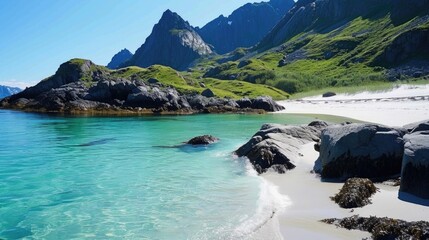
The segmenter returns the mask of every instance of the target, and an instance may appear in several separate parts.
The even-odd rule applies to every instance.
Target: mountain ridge
[[[137,50],[132,58],[121,67],[130,66],[146,67],[157,64],[169,66],[175,69],[182,70],[186,69],[191,62],[203,56],[209,55],[213,53],[211,47],[205,43],[201,37],[188,22],[182,19],[177,13],[167,10],[163,14],[160,20],[153,28],[152,32],[141,47]]]

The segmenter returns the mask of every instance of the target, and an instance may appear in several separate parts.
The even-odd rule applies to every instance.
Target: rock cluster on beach
[[[429,222],[420,221],[418,222],[408,222],[396,219],[371,217],[367,218],[356,216],[346,218],[342,219],[326,219],[321,221],[330,224],[335,224],[336,226],[345,228],[351,230],[353,229],[370,232],[374,240],[406,239],[429,239]]]
[[[402,192],[421,198],[421,203],[429,199],[429,120],[400,127],[391,127],[375,124],[354,124],[350,123],[338,124],[329,124],[318,121],[305,126],[294,126],[275,124],[266,124],[245,144],[236,151],[237,156],[244,156],[248,158],[258,173],[263,173],[271,169],[283,173],[296,167],[295,161],[301,153],[301,147],[305,144],[314,142],[316,151],[321,152],[314,166],[315,172],[320,174],[322,181],[346,181],[339,193],[331,198],[343,208],[352,208],[363,207],[371,202],[370,197],[377,193],[377,189],[371,180],[378,181],[400,178],[399,199],[410,201],[401,197]],[[372,217],[368,218],[354,216],[349,218],[339,219],[325,219],[324,222],[348,229],[357,229],[372,233],[374,239],[429,239],[429,222],[409,222],[387,218]]]
[[[288,170],[295,168],[294,161],[299,154],[298,149],[304,144],[318,141],[321,133],[321,129],[327,126],[328,124],[324,122],[319,121],[313,122],[306,126],[292,126],[277,124],[266,124],[262,126],[261,130],[254,135],[251,140],[234,152],[240,157],[246,156],[251,162],[258,173],[262,173],[271,168],[280,173],[284,173]]]
[[[156,81],[150,81],[146,82],[136,79],[113,77],[90,61],[86,60],[75,60],[62,64],[55,74],[33,87],[28,88],[22,92],[0,101],[0,107],[4,108],[46,112],[56,112],[79,113],[91,112],[112,113],[206,113],[239,112],[252,112],[277,111],[285,109],[276,103],[271,97],[260,97],[253,99],[245,98],[237,101],[232,99],[215,97],[213,93],[209,95],[209,90],[203,92],[205,96],[197,93],[180,94],[173,86],[166,86]]]
[[[340,192],[331,198],[334,201],[342,208],[353,208],[362,207],[371,203],[370,198],[372,195],[376,193],[377,189],[373,183],[370,179],[360,178],[349,178],[345,183]]]
[[[401,177],[401,186],[400,191],[412,194],[420,198],[429,199],[429,121],[412,124],[402,127],[391,127],[375,124],[354,124],[350,123],[338,124],[328,124],[324,122],[318,121],[305,126],[294,126],[275,124],[266,124],[245,144],[235,152],[239,157],[244,156],[248,158],[258,173],[263,173],[271,169],[283,173],[296,167],[294,162],[299,154],[300,146],[311,142],[315,142],[315,150],[321,152],[315,164],[314,171],[320,175],[323,180],[345,181],[351,178],[367,178],[378,181]]]

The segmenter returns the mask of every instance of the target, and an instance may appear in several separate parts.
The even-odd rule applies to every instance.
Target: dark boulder
[[[362,178],[349,178],[346,182],[338,194],[330,198],[334,201],[342,208],[355,208],[362,207],[371,203],[370,199],[369,199],[372,195],[376,193],[377,189],[371,180]]]
[[[422,131],[406,135],[404,136],[405,144],[405,149],[402,164],[401,184],[400,191],[412,194],[421,198],[429,199],[429,131]]]
[[[187,142],[187,144],[194,145],[207,145],[212,144],[218,141],[219,141],[219,139],[210,135],[205,135],[201,136],[198,136],[191,139]]]
[[[366,218],[355,215],[355,216],[350,217],[342,219],[325,219],[321,221],[329,224],[333,224],[340,227],[350,230],[358,230],[370,232],[372,235],[372,239],[377,240],[407,239],[429,239],[429,222],[422,221],[414,222],[408,222],[401,220],[388,218],[384,218],[372,217]]]
[[[327,92],[323,94],[322,97],[326,98],[336,96],[337,94],[333,92]]]
[[[248,98],[243,98],[241,99],[236,101],[236,102],[239,106],[241,108],[251,108],[252,104],[252,101]]]
[[[199,110],[203,110],[209,103],[210,102],[209,99],[203,96],[196,94],[192,95],[185,96],[190,106],[194,109]]]
[[[321,174],[322,178],[327,179],[347,179],[353,177],[359,177],[375,179],[383,179],[400,174],[403,154],[403,137],[405,129],[392,128],[380,125],[372,124],[349,124],[347,125],[339,125],[331,126],[322,131],[320,150],[320,155],[316,163],[315,170]]]
[[[422,131],[429,131],[429,120],[426,120],[424,121],[408,124],[403,127],[411,133]]]
[[[321,129],[310,126],[292,126],[276,124],[265,124],[248,142],[234,152],[240,157],[247,157],[250,161],[258,173],[263,173],[271,168],[280,173],[284,173],[288,170],[295,168],[294,162],[299,156],[299,149],[304,144],[319,140]]]
[[[201,94],[202,96],[210,98],[215,96],[215,95],[212,90],[207,88],[207,89],[204,90]]]
[[[261,109],[269,112],[273,112],[280,111],[285,109],[283,106],[279,105],[270,97],[266,96],[261,96],[263,97],[258,97],[252,101],[252,103],[251,108],[256,109]]]
[[[154,78],[150,78],[149,80],[148,78],[148,83],[150,84],[154,84],[159,83],[159,80]]]
[[[167,94],[161,90],[155,87],[148,91],[145,88],[139,87],[140,92],[134,93],[129,94],[126,100],[126,104],[130,106],[137,107],[159,109],[159,108],[163,108],[165,104],[169,102],[168,97],[167,99]],[[136,92],[136,90],[133,91]]]

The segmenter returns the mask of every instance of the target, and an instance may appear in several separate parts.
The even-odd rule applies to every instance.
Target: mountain
[[[249,3],[235,10],[230,16],[226,17],[222,15],[210,22],[200,29],[196,30],[206,42],[214,46],[216,52],[220,54],[228,53],[240,47],[250,47],[256,44],[273,28],[295,3],[293,0],[272,0],[268,2],[254,3],[253,4]]]
[[[273,86],[290,93],[299,92],[323,88],[343,87],[372,84],[383,82],[401,80],[408,81],[429,79],[429,0],[299,0],[294,6],[264,38],[254,47],[245,51],[238,58],[228,55],[216,60],[215,64],[210,60],[200,63],[197,67],[206,67],[204,77],[223,79],[233,79]]]
[[[22,89],[15,87],[11,87],[0,85],[0,99],[10,96],[14,94],[16,94],[22,91]]]
[[[133,55],[127,48],[121,50],[121,51],[114,55],[110,62],[107,66],[110,69],[117,69],[126,62],[130,60],[133,56]]]
[[[212,54],[213,52],[210,46],[204,42],[201,37],[189,23],[181,18],[177,13],[176,13],[169,10],[165,11],[160,20],[154,27],[152,32],[143,45],[139,48],[131,59],[124,66],[132,66],[147,67],[156,64],[158,64],[171,67],[178,70],[183,70],[187,68],[191,62],[199,58]]]

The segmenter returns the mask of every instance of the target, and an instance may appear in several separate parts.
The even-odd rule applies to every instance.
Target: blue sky
[[[202,26],[221,14],[227,15],[240,6],[253,1],[245,0],[60,0],[0,0],[0,85],[19,86],[30,86],[53,74],[61,63],[76,57],[90,59],[97,64],[106,65],[114,54],[124,48],[128,48],[132,53],[142,44],[151,31],[154,24],[157,23],[163,12],[167,9],[175,11],[194,26]]]

